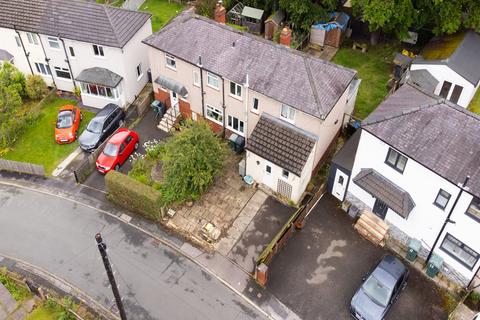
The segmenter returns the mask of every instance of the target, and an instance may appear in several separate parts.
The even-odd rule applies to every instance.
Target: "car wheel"
[[[136,142],[134,148],[136,151],[139,147],[139,142]]]
[[[118,171],[120,167],[119,163],[118,165],[117,163],[114,168],[115,171]]]

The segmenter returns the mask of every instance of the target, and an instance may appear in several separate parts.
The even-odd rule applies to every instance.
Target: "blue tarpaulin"
[[[334,29],[339,28],[343,31],[346,29],[350,16],[343,12],[334,12],[330,14],[330,21],[326,23],[322,22],[311,26],[315,29],[329,31]]]

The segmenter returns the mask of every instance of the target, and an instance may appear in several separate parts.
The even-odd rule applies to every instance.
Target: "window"
[[[220,110],[213,107],[209,105],[207,105],[207,107],[206,118],[207,118],[213,121],[222,125],[223,125],[223,112]]]
[[[27,33],[27,38],[30,44],[33,44],[38,45],[39,43],[38,36],[36,34],[32,33]]]
[[[259,108],[259,102],[258,98],[253,98],[253,103],[252,110],[258,112]]]
[[[166,66],[171,69],[176,70],[176,62],[175,57],[172,56],[168,54],[165,55],[166,62]]]
[[[291,122],[294,120],[295,114],[295,109],[287,105],[282,105],[281,110],[281,117],[282,117],[286,119]]]
[[[69,69],[67,68],[54,67],[55,71],[57,77],[67,79],[71,79],[71,75]]]
[[[451,235],[447,233],[441,245],[441,249],[453,258],[466,267],[472,270],[479,258],[479,254]]]
[[[449,100],[454,103],[457,103],[463,90],[463,87],[456,84],[453,90],[453,91]]]
[[[242,135],[244,134],[244,122],[240,120],[235,117],[229,115],[228,118],[227,126],[234,131]]]
[[[451,196],[450,194],[442,189],[440,189],[435,200],[434,205],[435,205],[443,210],[444,209],[445,209]]]
[[[141,63],[137,65],[136,70],[137,78],[139,78],[143,76],[142,68],[142,64]]]
[[[45,75],[50,75],[51,77],[51,70],[49,66],[49,65],[41,63],[35,63],[35,66],[38,73]]]
[[[440,96],[446,99],[450,90],[452,83],[448,82],[449,81],[444,81],[443,85],[442,86],[441,90],[439,94]]]
[[[403,173],[404,170],[407,162],[407,158],[396,151],[394,149],[390,148],[388,152],[387,157],[385,161],[385,163],[401,173]]]
[[[18,47],[21,47],[22,46],[20,38],[17,36],[15,36],[15,40]]]
[[[289,172],[287,170],[283,169],[282,171],[282,175],[284,178],[288,178],[289,176]]]
[[[272,169],[271,171],[271,166],[267,165],[266,165],[265,169],[268,174],[272,174],[271,173]]]
[[[232,82],[230,82],[230,94],[236,97],[241,98],[242,96],[242,86],[236,83]]]
[[[478,198],[473,198],[468,208],[466,213],[475,219],[479,221],[480,221],[480,199]]]
[[[75,57],[75,53],[73,47],[70,46],[69,49],[70,55],[71,57]]]
[[[82,93],[87,94],[105,97],[114,99],[118,98],[117,90],[115,88],[105,87],[97,85],[91,84],[81,83],[81,87]]]
[[[93,45],[93,49],[95,57],[96,56],[102,56],[103,58],[104,54],[104,50],[102,46],[98,45]]]
[[[219,89],[219,77],[209,72],[207,74],[207,85],[216,89]]]
[[[344,183],[344,177],[340,175],[338,180],[338,184],[343,185]]]
[[[50,47],[56,49],[60,49],[60,45],[58,41],[58,38],[54,37],[47,37],[48,41]]]
[[[198,72],[197,71],[193,71],[193,84],[196,86],[200,86],[200,77]]]

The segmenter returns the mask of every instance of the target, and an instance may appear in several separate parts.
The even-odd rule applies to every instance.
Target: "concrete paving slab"
[[[15,310],[17,303],[13,298],[9,291],[0,282],[0,309],[3,309],[6,314],[9,314]]]

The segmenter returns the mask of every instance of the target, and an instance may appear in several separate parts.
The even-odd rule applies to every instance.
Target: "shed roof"
[[[149,19],[151,15],[147,13],[117,8],[79,0],[0,0],[0,27],[13,29],[14,27],[18,30],[43,34],[53,36],[59,36],[69,39],[115,47],[123,47]]]
[[[407,73],[407,76],[410,78],[406,81],[409,81],[414,84],[424,89],[429,92],[433,93],[439,82],[428,70],[424,69],[420,69],[416,70],[412,70]]]
[[[303,169],[309,157],[318,138],[312,134],[298,128],[291,124],[263,112],[250,137],[247,141],[246,149],[263,158],[300,177]]]
[[[264,10],[259,9],[247,6],[245,6],[242,11],[242,16],[253,18],[259,20],[261,20],[263,16],[264,12]]]
[[[0,49],[0,61],[5,61],[9,62],[15,57],[7,51],[2,49]]]
[[[144,40],[146,44],[177,57],[192,64],[197,64],[200,56],[204,69],[240,84],[244,84],[248,75],[250,89],[282,103],[293,107],[315,117],[324,119],[330,112],[356,75],[354,70],[348,69],[241,31],[194,14],[192,10],[187,10],[178,16],[158,32]]]
[[[99,85],[107,87],[115,88],[119,84],[122,79],[122,77],[114,72],[108,69],[99,67],[94,67],[92,68],[84,69],[76,78],[75,80],[82,82]]]

